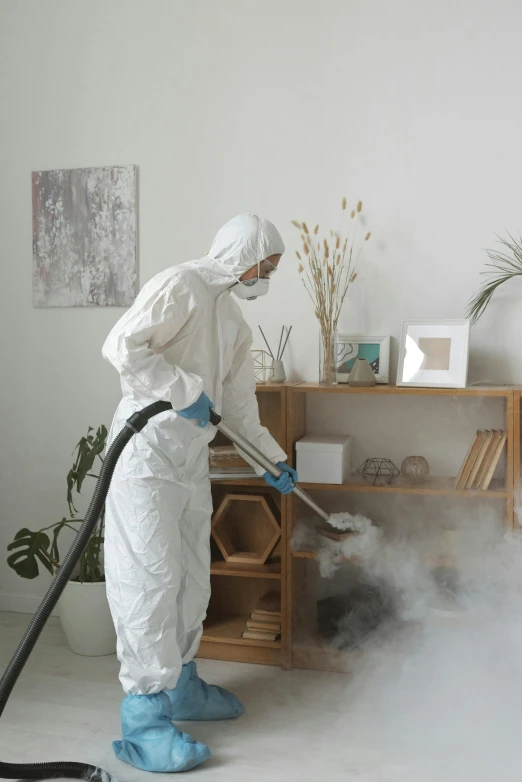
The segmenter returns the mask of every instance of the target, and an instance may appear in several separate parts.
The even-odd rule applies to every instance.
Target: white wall
[[[522,6],[518,0],[262,0],[39,0],[0,0],[0,236],[1,406],[0,435],[0,607],[32,607],[45,582],[23,582],[2,564],[6,544],[19,526],[51,523],[65,513],[64,480],[72,447],[87,426],[109,421],[119,395],[117,376],[99,355],[104,337],[122,311],[78,309],[34,310],[31,306],[31,170],[132,163],[140,169],[140,277],[142,283],[164,266],[204,254],[217,227],[237,212],[251,210],[268,216],[282,229],[289,251],[269,299],[244,305],[250,324],[263,323],[273,340],[283,322],[294,325],[287,362],[293,377],[316,379],[317,328],[307,298],[300,286],[293,257],[297,236],[289,221],[294,217],[336,226],[341,196],[364,200],[374,237],[364,272],[346,306],[342,328],[398,336],[402,319],[461,317],[496,233],[521,228],[522,128],[520,35]],[[521,288],[514,282],[498,297],[472,338],[471,379],[522,383],[519,343],[522,321]]]

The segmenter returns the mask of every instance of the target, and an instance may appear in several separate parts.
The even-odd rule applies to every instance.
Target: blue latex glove
[[[200,764],[210,757],[210,752],[207,746],[194,740],[190,735],[182,732],[172,723],[173,715],[172,706],[166,691],[157,694],[145,695],[128,695],[124,700],[121,707],[122,740],[113,742],[113,748],[118,759],[142,770],[156,772],[177,772],[186,771]]]
[[[195,403],[182,410],[178,414],[187,419],[199,419],[199,426],[203,428],[210,422],[210,409],[214,407],[213,403],[203,391]]]
[[[277,479],[273,477],[270,473],[266,472],[263,477],[268,485],[278,490],[282,494],[288,494],[292,492],[295,484],[298,480],[298,476],[296,471],[283,462],[278,462],[277,465],[284,473]]]
[[[200,721],[230,719],[240,716],[244,712],[244,708],[236,696],[224,689],[214,685],[209,685],[198,677],[196,665],[194,661],[183,665],[180,677],[175,688],[170,690],[166,691],[172,706],[172,719],[176,721],[195,720]]]

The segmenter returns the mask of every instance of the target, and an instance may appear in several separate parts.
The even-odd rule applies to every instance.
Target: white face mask
[[[253,278],[253,279],[240,282],[232,287],[232,291],[241,299],[248,300],[252,300],[267,294],[269,290],[269,280],[265,278]]]

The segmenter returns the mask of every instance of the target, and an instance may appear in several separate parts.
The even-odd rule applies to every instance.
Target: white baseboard
[[[28,614],[34,614],[40,604],[42,598],[35,596],[21,595],[0,593],[0,611],[21,613]],[[51,615],[58,616],[58,610],[55,608]]]

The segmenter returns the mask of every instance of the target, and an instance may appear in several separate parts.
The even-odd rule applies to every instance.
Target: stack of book
[[[228,446],[216,446],[210,447],[210,479],[231,479],[246,478],[255,477],[255,471],[239,454],[234,445]]]
[[[477,432],[470,446],[457,480],[456,489],[488,490],[506,442],[507,434],[504,430],[486,430]]]
[[[278,639],[281,633],[281,594],[275,590],[267,593],[261,598],[252,612],[247,623],[247,629],[243,631],[242,637],[248,639],[253,640],[274,641]]]

